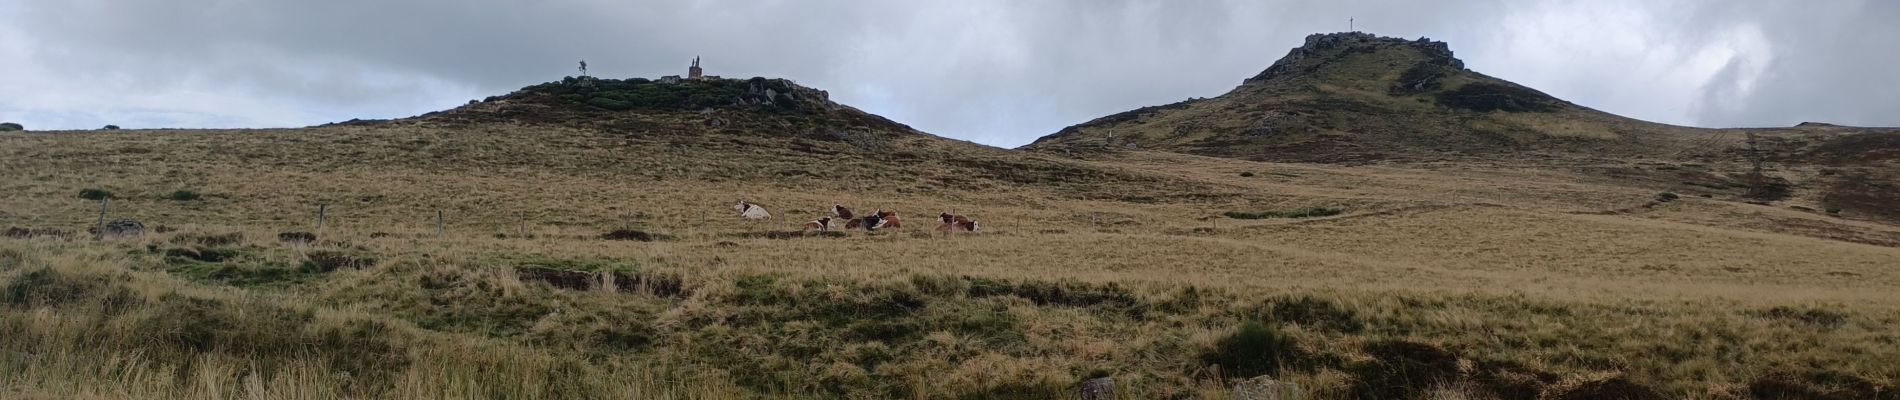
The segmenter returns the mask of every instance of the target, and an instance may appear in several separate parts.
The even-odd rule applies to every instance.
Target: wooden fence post
[[[316,230],[320,232],[323,230],[325,224],[327,204],[321,204],[320,202],[317,215]]]
[[[100,207],[98,217],[95,224],[95,238],[102,238],[106,235],[105,226],[107,210],[110,197],[102,197],[100,200]]]
[[[437,225],[436,223],[437,230],[437,234],[438,238],[442,238],[444,235],[444,215],[442,210],[438,209],[437,212]]]

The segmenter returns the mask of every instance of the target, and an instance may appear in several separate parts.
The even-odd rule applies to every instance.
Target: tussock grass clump
[[[371,321],[331,321],[319,318],[311,311],[263,303],[163,290],[154,294],[127,273],[43,266],[7,279],[5,308],[14,311],[45,307],[58,311],[52,318],[32,319],[21,313],[0,313],[0,335],[10,338],[1,346],[7,366],[22,360],[13,355],[33,354],[74,356],[102,349],[146,355],[119,367],[135,370],[153,368],[142,373],[169,372],[179,377],[212,375],[220,362],[239,361],[273,366],[307,365],[352,378],[329,383],[347,392],[372,393],[387,389],[398,371],[409,364],[399,334],[384,324]],[[277,368],[264,368],[252,372],[269,376],[287,371]],[[61,358],[45,358],[43,362],[58,363]],[[12,374],[0,373],[0,380]],[[348,355],[336,353],[347,348]]]
[[[1769,373],[1755,379],[1747,385],[1746,392],[1751,398],[1760,399],[1900,399],[1900,388],[1882,384],[1862,377],[1825,370],[1798,373],[1785,371]]]
[[[639,230],[627,229],[617,229],[603,234],[599,237],[604,240],[635,241],[646,242],[650,242],[658,240],[669,240],[672,238],[667,235],[651,233]]]
[[[167,259],[176,260],[181,262],[185,260],[212,263],[217,263],[235,259],[249,251],[255,251],[255,248],[245,249],[227,246],[194,246],[164,249],[162,253]]]
[[[240,244],[244,242],[245,237],[242,232],[233,232],[217,234],[203,233],[182,233],[172,237],[169,242],[175,244],[193,244],[201,246],[231,246]]]
[[[1300,296],[1282,296],[1265,302],[1253,313],[1262,319],[1297,324],[1310,328],[1350,333],[1360,332],[1364,327],[1364,323],[1355,311],[1344,307],[1333,301],[1315,297],[1302,295]]]
[[[0,236],[16,239],[26,239],[42,237],[59,238],[70,238],[74,236],[74,232],[52,228],[31,228],[9,227]]]
[[[307,261],[300,263],[267,255],[259,248],[231,248],[201,247],[169,249],[165,253],[168,265],[166,271],[176,276],[197,281],[211,282],[240,287],[283,287],[310,281],[325,272],[316,263]]]
[[[1201,356],[1202,362],[1218,366],[1222,375],[1231,379],[1242,379],[1278,373],[1282,368],[1295,363],[1300,356],[1300,351],[1293,339],[1281,331],[1277,325],[1255,321],[1250,321],[1242,324],[1231,334],[1223,338]]]
[[[166,199],[177,201],[195,201],[201,199],[202,195],[196,191],[180,189],[172,192],[166,196]]]
[[[282,232],[277,235],[279,242],[298,244],[304,244],[313,243],[317,240],[317,236],[313,233],[300,231],[290,231],[288,232]]]
[[[1281,211],[1264,211],[1258,212],[1230,211],[1222,214],[1228,218],[1239,219],[1300,218],[1313,218],[1340,215],[1344,209],[1323,207],[1307,207],[1293,210]]]
[[[1458,378],[1459,360],[1456,355],[1435,345],[1407,340],[1397,339],[1374,341],[1365,345],[1363,349],[1372,359],[1356,363],[1349,368],[1357,380],[1351,391],[1358,400],[1415,398],[1432,387],[1453,383]]]
[[[113,193],[107,190],[95,188],[87,188],[80,191],[78,195],[79,198],[90,200],[95,200],[95,201],[113,197]]]
[[[1840,312],[1818,308],[1800,308],[1785,306],[1778,306],[1767,309],[1749,312],[1750,315],[1760,318],[1789,321],[1822,328],[1837,328],[1843,326],[1849,321],[1848,316]]]
[[[356,250],[352,251],[346,250],[316,250],[305,254],[306,259],[301,266],[305,271],[332,272],[341,269],[364,269],[375,265],[378,260],[375,255],[366,251]]]
[[[1610,399],[1639,400],[1661,400],[1669,398],[1655,389],[1631,380],[1621,374],[1590,379],[1571,379],[1547,389],[1538,399],[1543,400],[1587,400]]]

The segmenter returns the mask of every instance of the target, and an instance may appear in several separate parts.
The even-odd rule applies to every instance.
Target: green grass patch
[[[80,191],[78,196],[83,199],[92,200],[101,200],[113,197],[113,193],[107,190],[95,188],[87,188]]]
[[[201,194],[195,191],[189,190],[184,190],[180,189],[170,193],[166,197],[166,199],[177,201],[195,201],[201,199]]]

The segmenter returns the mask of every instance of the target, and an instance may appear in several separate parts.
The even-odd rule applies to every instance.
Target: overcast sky
[[[1352,17],[1359,30],[1389,36],[1443,40],[1474,70],[1514,81],[1593,108],[1659,122],[1710,127],[1783,126],[1803,121],[1900,126],[1900,1],[1666,1],[1598,0],[1345,1],[1001,0],[893,1],[357,0],[0,0],[0,119],[36,129],[92,129],[109,123],[129,127],[295,127],[356,118],[402,118],[570,75],[581,58],[602,78],[682,75],[691,57],[702,56],[708,75],[784,77],[831,92],[832,98],[936,134],[1011,148],[1071,124],[1141,106],[1219,95],[1268,66],[1311,33],[1343,31]]]

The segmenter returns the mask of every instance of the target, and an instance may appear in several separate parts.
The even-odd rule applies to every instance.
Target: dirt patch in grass
[[[603,234],[599,237],[603,240],[633,241],[648,242],[672,240],[675,238],[669,235],[648,232],[639,230],[625,229],[618,229]]]
[[[725,235],[725,237],[743,239],[764,239],[785,240],[805,238],[844,238],[850,235],[842,231],[807,232],[797,231],[757,231],[755,232],[744,232]]]
[[[1250,212],[1242,211],[1229,211],[1222,214],[1227,217],[1234,219],[1258,219],[1281,218],[1313,218],[1340,215],[1344,211],[1338,208],[1316,207],[1309,207],[1292,210]]]
[[[1382,340],[1366,344],[1364,350],[1372,359],[1349,366],[1350,371],[1356,379],[1351,391],[1357,399],[1390,399],[1415,398],[1434,386],[1452,383],[1458,376],[1458,356],[1436,345],[1406,340]]]
[[[1560,383],[1546,390],[1538,399],[1543,400],[1604,400],[1608,399],[1631,400],[1664,400],[1669,398],[1653,388],[1633,381],[1623,376],[1613,376],[1604,378],[1572,380]]]

